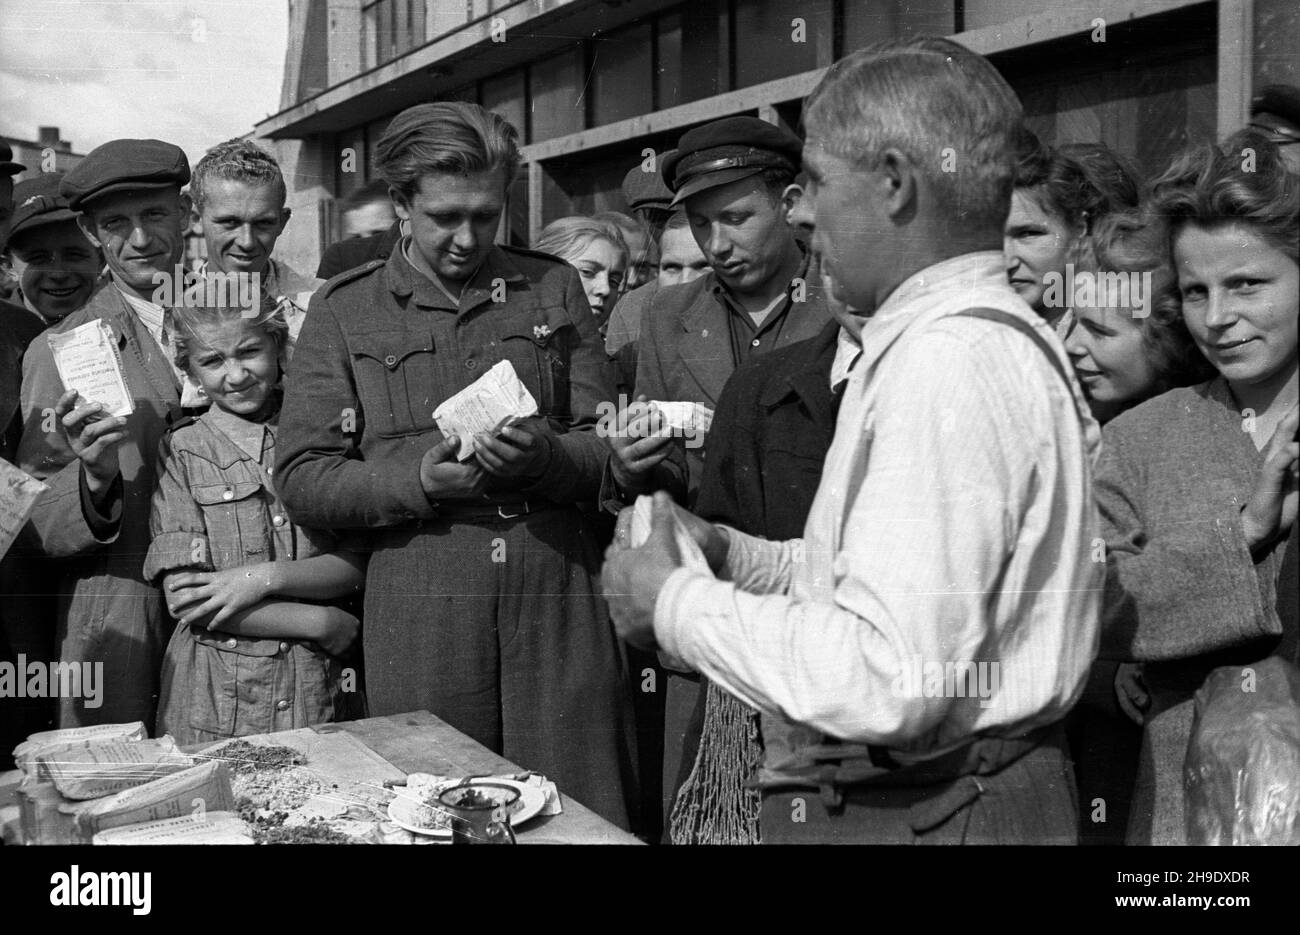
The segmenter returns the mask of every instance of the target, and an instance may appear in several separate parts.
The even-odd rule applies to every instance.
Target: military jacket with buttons
[[[270,561],[304,560],[335,550],[333,536],[293,525],[273,483],[276,429],[273,424],[256,425],[213,407],[201,416],[180,421],[161,439],[159,477],[151,508],[150,527],[153,538],[143,567],[146,579],[160,583],[164,575],[181,570],[218,571]],[[339,663],[310,642],[234,635],[197,626],[178,627],[167,648],[159,707],[159,725],[183,743],[302,727],[336,719],[340,706]]]
[[[332,529],[392,527],[434,518],[438,512],[421,487],[420,466],[423,454],[443,439],[432,414],[441,402],[466,387],[500,361],[507,360],[536,401],[550,431],[541,436],[547,448],[547,467],[539,479],[489,480],[488,501],[525,498],[565,505],[596,501],[609,446],[596,432],[604,403],[613,399],[613,373],[575,269],[551,256],[511,247],[494,246],[455,303],[438,285],[412,267],[399,244],[390,257],[334,277],[313,295],[286,384],[278,461],[280,490],[295,520],[314,527]]]
[[[273,483],[276,427],[271,424],[255,426],[262,431],[261,456],[256,459],[223,431],[222,420],[243,422],[214,407],[199,417],[183,420],[164,436],[160,445],[159,482],[152,503],[150,525],[152,540],[145,564],[145,577],[152,581],[175,570],[218,571],[262,562],[304,559],[332,551],[336,543],[331,535],[293,525]]]

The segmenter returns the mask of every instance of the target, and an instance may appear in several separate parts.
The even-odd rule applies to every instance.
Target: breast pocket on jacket
[[[260,481],[219,479],[206,483],[191,483],[191,494],[202,511],[214,565],[218,569],[242,566],[271,560],[269,527],[266,505],[269,495]]]
[[[441,399],[437,397],[434,345],[431,335],[406,332],[363,334],[354,339],[352,347],[353,370],[366,424],[382,437],[397,437],[429,431],[434,427],[433,410]]]
[[[563,421],[570,419],[570,349],[577,336],[576,328],[570,322],[564,321],[557,324],[512,324],[502,332],[502,355],[511,363],[520,379],[533,395],[537,403],[540,414]]]

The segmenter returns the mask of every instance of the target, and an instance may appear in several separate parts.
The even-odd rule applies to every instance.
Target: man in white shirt
[[[657,495],[651,535],[642,547],[611,546],[602,578],[615,622],[625,640],[678,657],[763,713],[763,842],[943,843],[1074,843],[1076,802],[1060,724],[1080,693],[1097,646],[1100,572],[1090,550],[1098,532],[1090,476],[1099,437],[1058,341],[1006,283],[999,248],[1011,190],[1014,133],[1023,115],[1014,94],[988,62],[948,40],[924,39],[858,52],[833,66],[805,105],[807,190],[795,221],[809,225],[836,298],[868,316],[857,341],[846,329],[831,375],[848,374],[834,437],[802,539],[774,543],[701,522]],[[678,524],[690,531],[710,567],[684,566],[672,532]]]
[[[276,302],[289,324],[291,345],[298,333],[311,296],[323,280],[301,274],[282,261],[271,258],[275,244],[292,215],[286,204],[287,190],[280,167],[273,157],[248,139],[235,138],[210,149],[194,167],[190,193],[206,247],[206,271],[258,275],[261,289]]]

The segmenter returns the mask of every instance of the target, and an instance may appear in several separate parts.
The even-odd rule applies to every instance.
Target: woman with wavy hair
[[[1095,418],[1103,425],[1121,412],[1170,389],[1204,382],[1215,373],[1197,348],[1183,320],[1177,292],[1177,279],[1169,256],[1167,227],[1162,218],[1147,212],[1127,210],[1104,216],[1075,246],[1069,256],[1077,286],[1075,300],[1071,305],[1074,320],[1064,343]]]
[[[1195,345],[1182,318],[1174,269],[1169,256],[1167,224],[1149,212],[1126,210],[1103,216],[1069,253],[1076,289],[1071,308],[1073,323],[1064,344],[1094,417],[1103,425],[1122,412],[1172,388],[1193,385],[1215,375]],[[1138,668],[1103,659],[1093,663],[1084,694],[1067,719],[1067,730],[1081,801],[1090,802],[1100,798],[1108,803],[1108,822],[1093,822],[1089,809],[1081,813],[1080,837],[1084,842],[1122,844],[1141,740],[1140,721],[1128,704],[1130,693],[1140,694]],[[1117,669],[1125,678],[1117,685]]]
[[[1171,254],[1184,321],[1196,345],[1217,373],[1212,380],[1159,395],[1114,418],[1106,427],[1095,487],[1108,552],[1101,657],[1142,662],[1147,693],[1141,758],[1128,830],[1129,843],[1184,843],[1183,767],[1193,720],[1193,696],[1214,668],[1226,665],[1248,666],[1276,653],[1296,659],[1296,623],[1289,611],[1279,613],[1278,585],[1285,549],[1293,547],[1297,498],[1297,322],[1300,317],[1300,177],[1288,173],[1276,146],[1261,136],[1242,133],[1219,149],[1207,146],[1185,152],[1153,185],[1153,208],[1169,225]]]

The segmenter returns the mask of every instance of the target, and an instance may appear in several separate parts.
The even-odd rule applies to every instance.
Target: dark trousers
[[[388,534],[377,546],[368,569],[363,637],[369,706],[374,716],[426,709],[489,748],[525,768],[546,774],[564,792],[620,827],[629,828],[628,803],[635,801],[635,766],[632,755],[633,730],[625,664],[597,584],[600,559],[595,531],[576,509],[551,509],[508,520],[434,523]]]
[[[1065,719],[1066,729],[1080,803],[1079,814],[1080,843],[1086,845],[1123,845],[1138,768],[1143,730],[1123,713],[1115,699],[1114,680],[1118,663],[1100,660],[1093,664],[1082,698]]]
[[[888,785],[878,782],[842,786],[843,800],[839,807],[828,807],[815,789],[773,790],[764,792],[760,820],[762,844],[1077,844],[1076,796],[1063,736],[1058,726],[1043,743],[994,773],[960,776],[947,781],[918,785]]]

